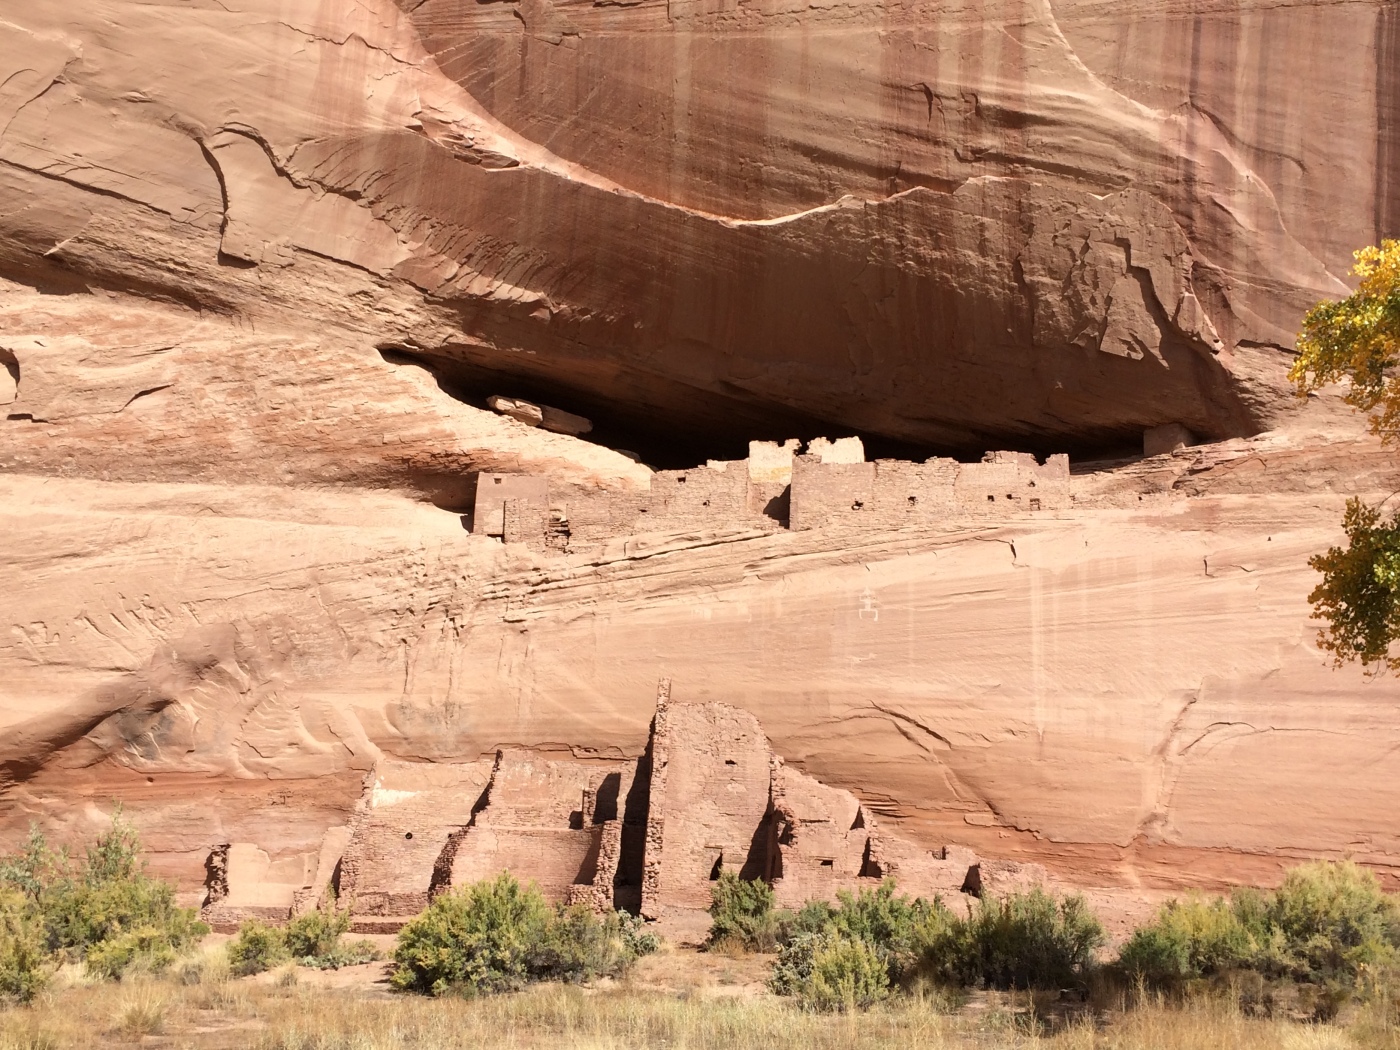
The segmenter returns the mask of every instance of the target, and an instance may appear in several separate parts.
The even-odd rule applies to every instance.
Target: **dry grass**
[[[332,978],[305,971],[297,978],[231,979],[216,952],[184,964],[162,979],[144,978],[121,985],[62,983],[31,1007],[0,1010],[0,1050],[74,1050],[96,1046],[215,1050],[540,1050],[832,1050],[1300,1050],[1400,1050],[1393,1010],[1387,1004],[1349,1012],[1340,1026],[1246,1017],[1230,1000],[1205,998],[1178,1005],[1154,1000],[1130,1009],[1074,1006],[1024,996],[978,995],[966,1003],[935,994],[909,996],[863,1015],[834,1017],[809,1014],[763,992],[759,978],[763,968],[669,951],[650,975],[643,970],[633,980],[594,988],[543,986],[515,995],[470,1002],[390,995],[376,980],[383,967],[368,967]]]
[[[163,1028],[166,1017],[168,997],[165,991],[150,981],[142,981],[133,985],[118,1006],[116,1021],[116,1027],[126,1038],[137,1040],[144,1036],[158,1034]]]

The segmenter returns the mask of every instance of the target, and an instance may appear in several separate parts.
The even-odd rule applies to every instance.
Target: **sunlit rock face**
[[[1350,253],[1400,218],[1397,18],[1392,4],[1122,4],[1033,0],[964,4],[645,2],[249,0],[234,4],[35,0],[6,17],[3,159],[7,206],[1,228],[12,271],[74,273],[136,290],[153,286],[198,306],[356,320],[370,341],[430,352],[473,382],[502,376],[587,409],[722,440],[736,420],[753,432],[820,422],[943,449],[1112,445],[1167,421],[1214,439],[1258,432],[1282,411],[1280,380],[1302,309],[1341,287]],[[358,277],[315,279],[306,263],[326,258],[356,269]],[[349,281],[394,289],[346,298]]]
[[[1034,3],[911,5],[323,0],[0,0],[0,828],[9,842],[34,820],[77,837],[124,799],[165,870],[197,890],[212,849],[235,844],[282,879],[317,871],[330,828],[344,828],[377,764],[479,761],[505,747],[634,761],[645,747],[658,676],[672,676],[679,701],[723,701],[753,714],[793,767],[856,796],[921,845],[1038,862],[1085,885],[1210,884],[1274,877],[1290,857],[1352,853],[1386,870],[1400,863],[1391,796],[1400,741],[1395,684],[1328,668],[1307,621],[1308,555],[1334,542],[1344,495],[1395,491],[1396,465],[1329,396],[1299,405],[1282,380],[1303,309],[1342,290],[1351,249],[1400,230],[1400,17],[1394,4]],[[1124,449],[1164,424],[1214,444],[1072,478],[1073,505],[1030,517],[877,533],[700,528],[544,554],[463,532],[474,471],[532,475],[578,489],[644,492],[656,466],[740,458],[749,440],[860,434],[916,457],[1004,449],[1084,454]],[[593,421],[588,442],[487,411],[487,395],[534,401]]]

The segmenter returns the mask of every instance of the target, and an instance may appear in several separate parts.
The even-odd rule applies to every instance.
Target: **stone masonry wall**
[[[378,764],[352,822],[350,842],[341,860],[338,891],[341,900],[350,906],[356,915],[412,916],[427,906],[433,885],[435,866],[454,833],[466,826],[488,783],[493,763],[489,760],[459,764],[395,762],[386,760]]]
[[[505,869],[523,880],[535,881],[549,899],[563,902],[581,878],[591,883],[601,843],[601,829],[585,824],[584,800],[591,787],[596,794],[599,775],[622,774],[626,764],[547,759],[527,750],[504,750],[498,753],[485,804],[473,817],[472,823],[458,844],[451,868],[451,884],[455,886],[488,878]]]
[[[951,459],[933,458],[922,463],[897,460],[865,461],[857,438],[831,442],[814,439],[807,455],[795,455],[796,444],[752,443],[748,461],[712,462],[695,469],[654,473],[647,493],[600,492],[575,486],[544,493],[519,485],[504,485],[501,475],[482,475],[478,483],[477,515],[482,531],[538,549],[567,550],[569,543],[589,543],[657,531],[751,527],[802,530],[835,527],[873,530],[918,526],[965,518],[979,521],[1068,508],[1071,501],[1068,456],[1052,456],[1042,466],[1032,454],[989,452],[980,463],[963,464]]]
[[[761,878],[766,868],[766,817],[769,809],[770,753],[765,735],[754,716],[724,704],[701,705],[665,705],[658,708],[653,741],[653,763],[642,908],[643,915],[654,918],[673,908],[705,909],[709,904],[710,883],[725,869],[747,878]]]

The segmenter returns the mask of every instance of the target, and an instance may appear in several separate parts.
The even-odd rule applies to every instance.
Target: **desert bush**
[[[849,1010],[868,1007],[888,996],[890,987],[888,959],[876,946],[862,939],[846,935],[833,929],[823,931],[798,933],[785,944],[774,967],[769,987],[777,994],[794,997],[807,1008],[826,1011]]]
[[[1222,898],[1211,900],[1192,895],[1183,901],[1169,901],[1162,907],[1153,923],[1137,929],[1120,951],[1119,964],[1133,979],[1140,978],[1154,985],[1176,984],[1183,981],[1250,965],[1258,954],[1257,928],[1254,923],[1246,924],[1229,902]]]
[[[517,989],[530,982],[551,980],[573,982],[622,973],[644,949],[655,950],[654,940],[640,933],[636,925],[615,914],[601,917],[583,907],[552,908],[535,885],[521,886],[507,871],[499,876],[437,897],[426,911],[402,929],[394,956],[397,967],[391,979],[396,988],[437,995],[453,992],[466,995],[486,994]]]
[[[763,880],[746,880],[731,872],[722,872],[711,888],[711,905],[709,910],[712,920],[708,941],[709,946],[740,947],[747,951],[768,952],[776,950],[782,935],[782,917],[774,908],[773,889]]]
[[[1382,892],[1377,875],[1350,861],[1307,863],[1289,871],[1266,911],[1269,923],[1280,932],[1295,977],[1319,981],[1341,979],[1353,982],[1363,970],[1373,970],[1394,961],[1400,941],[1400,910],[1395,899]]]
[[[351,924],[350,911],[337,909],[333,897],[328,894],[327,900],[315,909],[291,920],[283,931],[283,939],[288,954],[295,958],[328,956],[336,950],[344,934],[348,932]]]
[[[25,895],[11,888],[0,887],[0,1001],[28,1002],[45,986],[53,969],[46,947],[45,933],[41,916]]]
[[[660,938],[655,934],[645,929],[645,925],[641,917],[619,910],[616,914],[620,938],[634,957],[640,957],[656,953],[660,948]]]
[[[932,902],[898,894],[894,880],[885,880],[875,889],[863,889],[857,894],[841,891],[836,905],[814,900],[783,920],[783,943],[769,985],[778,994],[794,997],[808,1007],[825,1010],[861,1008],[886,997],[892,987],[912,977],[927,945],[942,936],[958,920],[936,899]]]
[[[366,940],[345,941],[344,937],[351,925],[351,911],[337,908],[334,896],[330,895],[317,909],[292,919],[285,927],[277,928],[257,920],[248,920],[240,928],[238,936],[227,948],[231,972],[240,977],[267,971],[288,962],[314,969],[337,969],[376,960],[381,956],[372,943]]]
[[[1059,988],[1082,984],[1094,962],[1095,951],[1104,943],[1104,930],[1082,897],[1076,895],[1058,900],[1038,888],[1026,893],[1015,893],[1002,898],[984,897],[966,919],[940,916],[923,943],[923,974],[939,981],[967,986],[1038,989]]]
[[[51,850],[41,833],[33,830],[20,853],[0,860],[0,888],[21,894],[42,922],[45,951],[57,961],[84,959],[93,975],[115,979],[134,967],[158,972],[209,932],[193,910],[177,907],[172,885],[149,876],[140,861],[140,836],[116,812],[111,827],[88,846],[81,864],[64,852]]]
[[[1400,912],[1394,899],[1383,893],[1375,876],[1352,862],[1317,862],[1293,868],[1275,893],[1239,890],[1229,900],[1194,897],[1165,904],[1152,923],[1137,930],[1120,951],[1119,966],[1131,977],[1158,986],[1169,986],[1238,970],[1251,970],[1271,978],[1286,978],[1343,989],[1354,986],[1362,976],[1393,965],[1400,947]]]
[[[373,961],[380,957],[372,943],[364,939],[350,941],[344,940],[352,921],[350,909],[338,909],[333,892],[314,910],[291,920],[282,932],[286,955],[302,966],[317,969],[333,969]]]
[[[282,930],[255,919],[249,919],[242,924],[236,939],[228,944],[227,951],[231,973],[236,976],[247,976],[264,972],[289,960]]]

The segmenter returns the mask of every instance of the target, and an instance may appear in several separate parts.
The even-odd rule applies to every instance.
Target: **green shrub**
[[[523,887],[507,872],[495,878],[437,897],[427,910],[402,929],[394,956],[397,967],[390,980],[396,988],[437,995],[455,991],[465,995],[486,994],[517,989],[534,980],[580,981],[623,972],[644,949],[655,950],[654,939],[640,933],[631,920],[612,915],[601,917],[582,907],[553,909],[534,885]]]
[[[1290,870],[1272,900],[1267,917],[1282,936],[1294,977],[1319,981],[1338,978],[1353,982],[1364,969],[1373,970],[1395,961],[1400,939],[1400,911],[1394,898],[1383,893],[1376,875],[1351,861],[1339,862],[1313,862]]]
[[[336,908],[333,896],[328,895],[327,900],[318,908],[292,919],[283,930],[283,939],[288,954],[296,959],[323,957],[332,955],[339,946],[342,936],[350,929],[351,917],[349,910],[340,910]]]
[[[943,930],[953,917],[937,898],[931,903],[921,898],[912,898],[897,894],[894,879],[886,879],[874,890],[862,889],[856,896],[844,890],[838,893],[838,906],[830,912],[829,928],[847,938],[859,941],[875,949],[886,962],[891,980],[899,980],[916,964],[923,948],[937,930]]]
[[[888,996],[890,987],[889,968],[886,954],[869,942],[830,929],[821,932],[797,934],[783,946],[770,979],[770,987],[775,993],[796,998],[806,1007],[824,1011],[851,1010],[868,1007]]]
[[[1268,894],[1253,890],[1237,890],[1229,900],[1193,898],[1165,903],[1152,923],[1135,931],[1120,953],[1119,966],[1131,977],[1161,987],[1238,970],[1252,970],[1264,975],[1346,988],[1354,985],[1362,975],[1394,964],[1400,944],[1400,913],[1394,899],[1383,893],[1375,876],[1352,862],[1316,862],[1291,869],[1278,891]]]
[[[1258,927],[1256,923],[1247,924],[1230,904],[1220,897],[1210,901],[1193,895],[1184,901],[1170,901],[1164,905],[1153,923],[1137,929],[1120,951],[1119,963],[1129,976],[1156,985],[1167,985],[1251,965],[1259,953]]]
[[[258,920],[250,919],[241,925],[237,938],[229,944],[227,950],[230,966],[230,972],[236,976],[247,976],[267,971],[289,960],[282,930],[268,925]]]
[[[1002,898],[983,898],[965,920],[953,918],[935,923],[923,946],[923,968],[926,975],[942,982],[973,986],[983,985],[1000,988],[1061,988],[1083,982],[1105,937],[1102,926],[1079,895],[1057,900],[1038,888]]]
[[[53,969],[48,955],[42,917],[24,894],[11,888],[0,887],[0,1002],[11,1000],[27,1002],[44,987]]]
[[[20,853],[0,859],[0,888],[20,893],[42,919],[45,949],[58,960],[86,960],[91,973],[104,978],[117,978],[134,966],[158,972],[208,933],[208,927],[197,920],[194,910],[176,907],[172,885],[148,876],[140,861],[140,837],[116,812],[110,829],[98,837],[87,849],[82,864],[74,862],[65,851],[52,851],[41,834],[33,830]]]
[[[352,921],[349,910],[338,910],[332,896],[315,910],[294,918],[282,929],[254,920],[246,921],[227,950],[232,974],[243,976],[264,972],[289,961],[314,969],[337,969],[376,960],[382,956],[368,940],[344,941]]]
[[[635,916],[623,911],[617,911],[615,914],[619,929],[619,934],[624,944],[634,958],[650,955],[658,951],[660,947],[660,938],[655,934],[645,929],[644,923],[640,916]]]
[[[747,951],[768,952],[776,950],[782,933],[781,915],[774,910],[773,889],[763,880],[746,880],[731,872],[722,872],[711,889],[710,913],[712,922],[707,945],[739,947]]]

